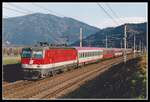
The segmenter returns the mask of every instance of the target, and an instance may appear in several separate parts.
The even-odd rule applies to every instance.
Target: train
[[[31,48],[23,48],[21,54],[21,67],[22,65],[24,79],[31,80],[41,79],[45,78],[49,76],[52,76],[61,72],[63,72],[67,70],[78,68],[80,68],[80,67],[91,63],[100,62],[101,60],[108,59],[121,56],[123,55],[123,49],[119,48],[108,48],[90,47],[33,47]],[[132,49],[127,49],[126,52],[128,54],[132,53]]]

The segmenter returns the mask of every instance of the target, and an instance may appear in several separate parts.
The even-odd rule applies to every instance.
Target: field
[[[18,54],[18,56],[3,56],[3,65],[11,64],[15,64],[20,63],[21,58]]]
[[[21,56],[20,55],[22,48],[23,47],[4,47],[2,48],[3,54],[3,58],[2,56],[3,60],[2,58],[3,64],[3,65],[14,64],[20,63],[21,57],[20,59]]]

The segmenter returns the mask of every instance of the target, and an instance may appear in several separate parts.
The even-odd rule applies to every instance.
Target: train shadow
[[[2,76],[3,80],[3,81],[10,82],[19,81],[17,80],[22,80],[23,78],[23,74],[21,66],[21,64],[12,64],[8,65],[3,65],[3,70],[2,68],[3,74],[2,72],[3,78]]]

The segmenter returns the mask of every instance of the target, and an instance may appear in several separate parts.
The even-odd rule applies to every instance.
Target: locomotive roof
[[[70,49],[83,50],[121,50],[121,48],[108,48],[94,47],[27,47],[23,49],[25,49],[39,50],[48,49]]]
[[[26,47],[28,48],[23,48],[26,49],[38,50],[49,49],[76,49],[72,47]]]

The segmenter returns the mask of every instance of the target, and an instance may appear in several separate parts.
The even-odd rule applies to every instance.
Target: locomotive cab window
[[[42,51],[33,51],[32,56],[34,58],[42,58],[43,56],[43,55]]]
[[[31,56],[31,51],[27,51],[26,50],[22,51],[22,55],[21,53],[22,58],[30,58]]]

